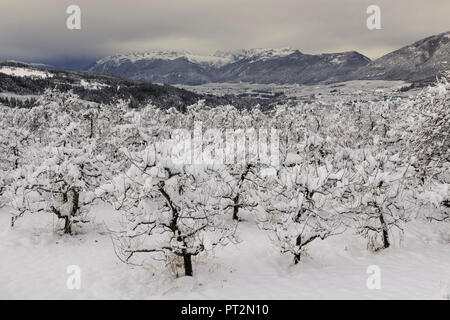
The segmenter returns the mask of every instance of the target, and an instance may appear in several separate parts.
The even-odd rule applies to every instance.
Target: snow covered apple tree
[[[248,210],[252,210],[258,205],[252,190],[256,185],[255,181],[256,179],[258,167],[251,163],[243,165],[231,165],[222,169],[224,170],[217,170],[220,175],[222,190],[220,194],[224,201],[224,205],[223,210],[231,210],[233,220],[237,221],[241,221],[240,213],[241,209]]]
[[[121,229],[114,233],[116,253],[121,260],[127,263],[140,264],[147,262],[147,257],[156,260],[168,261],[174,256],[182,258],[185,275],[192,276],[193,272],[192,258],[219,245],[225,245],[234,239],[235,224],[221,212],[221,200],[216,191],[220,182],[214,169],[205,165],[179,164],[173,160],[172,147],[175,143],[170,140],[149,143],[145,150],[137,151],[122,150],[128,160],[129,168],[125,173],[119,175],[98,190],[98,194],[112,203],[116,209],[122,211],[125,218]]]
[[[24,124],[26,118],[26,110],[21,109],[17,110],[1,106],[1,112],[2,116],[0,120],[0,207],[2,207],[6,202],[4,195],[6,188],[13,180],[12,171],[18,169],[26,160],[31,147],[35,142],[35,136],[28,130]]]
[[[408,178],[410,177],[412,169],[407,160],[400,158],[398,154],[390,155],[385,151],[380,150],[375,152],[365,151],[363,160],[356,165],[356,174],[354,183],[350,187],[350,195],[346,200],[347,211],[352,213],[357,233],[368,239],[368,249],[375,251],[385,248],[388,248],[391,244],[390,234],[394,228],[400,232],[400,237],[403,237],[404,224],[410,220],[409,215],[413,206],[408,188]],[[381,237],[381,244],[378,243]]]
[[[300,262],[302,254],[310,243],[318,239],[324,239],[344,231],[339,214],[335,209],[335,200],[339,193],[337,182],[342,179],[344,172],[339,170],[335,170],[330,163],[322,164],[304,162],[290,166],[283,166],[279,171],[278,175],[266,180],[263,192],[265,196],[264,205],[266,214],[261,220],[263,228],[272,231],[275,241],[280,247],[282,253],[291,253],[294,257],[294,265]]]
[[[26,158],[25,154],[29,146],[34,142],[34,138],[30,131],[23,125],[23,120],[26,115],[24,112],[19,111],[13,113],[12,109],[4,107],[6,109],[2,111],[3,116],[0,120],[0,169],[5,170],[17,169],[19,166]]]
[[[72,224],[88,221],[87,215],[96,198],[94,191],[98,187],[103,169],[102,159],[98,157],[92,157],[92,146],[89,145],[83,148],[77,148],[68,145],[59,147],[44,147],[40,150],[35,150],[35,155],[33,159],[13,172],[15,180],[7,189],[7,193],[10,200],[9,204],[12,209],[12,225],[20,217],[27,213],[48,212],[55,215],[64,221],[64,233],[68,234],[72,233]]]
[[[427,220],[434,221],[449,221],[450,209],[450,193],[449,189],[450,181],[450,114],[449,110],[450,100],[449,90],[450,85],[447,79],[443,78],[433,86],[423,90],[420,94],[413,96],[402,106],[401,110],[404,115],[404,120],[399,127],[404,131],[405,147],[406,152],[410,154],[411,164],[414,168],[414,196],[418,209]]]
[[[268,132],[271,131],[265,129],[259,130],[250,129],[246,130],[239,129],[228,135],[225,150],[228,160],[221,166],[217,166],[216,169],[220,176],[221,186],[220,195],[224,201],[224,205],[223,210],[230,213],[234,221],[242,221],[241,214],[243,211],[252,212],[258,205],[258,196],[256,191],[261,179],[261,171],[270,166],[270,162],[269,149]],[[271,153],[278,151],[272,148]]]
[[[414,195],[416,200],[417,208],[421,214],[421,218],[422,217],[429,221],[444,222],[450,222],[450,184],[440,183],[436,180],[432,180],[421,186],[417,187]]]
[[[449,110],[450,100],[450,95],[449,93],[450,85],[447,80],[443,79],[434,86],[424,90],[419,94],[412,97],[401,108],[404,118],[400,129],[405,132],[404,136],[406,143],[405,148],[414,156],[412,164],[416,170],[416,175],[423,183],[431,177],[445,183],[450,183],[450,175],[448,171],[450,159],[450,114]]]
[[[414,97],[413,103],[413,109],[409,103],[410,113],[413,118],[410,123],[410,132],[409,141],[412,148],[426,164],[432,161],[450,161],[450,114],[449,110],[450,100],[450,84],[444,79],[434,87],[430,88],[421,95]]]

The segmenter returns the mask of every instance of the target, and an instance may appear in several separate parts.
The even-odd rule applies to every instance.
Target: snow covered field
[[[19,67],[10,67],[4,66],[0,68],[0,73],[1,73],[18,77],[32,77],[45,79],[46,78],[50,78],[54,75],[46,71],[42,71],[31,69]]]
[[[108,230],[116,225],[119,215],[108,207],[102,206],[95,209],[96,214],[95,223],[84,225],[75,236],[62,235],[57,229],[56,220],[49,214],[30,215],[18,221],[14,229],[10,229],[10,216],[7,209],[0,210],[0,299],[223,299],[439,299],[450,298],[450,225],[439,223],[409,223],[406,228],[405,237],[402,246],[396,238],[392,247],[377,253],[368,252],[364,239],[353,235],[350,230],[342,235],[312,243],[309,249],[309,255],[299,264],[294,267],[291,256],[282,256],[269,239],[267,233],[256,226],[251,215],[243,216],[247,220],[239,224],[238,232],[241,242],[236,245],[231,244],[200,257],[194,261],[194,277],[176,277],[168,271],[160,271],[149,266],[135,267],[124,264],[115,256]],[[65,284],[69,276],[67,269],[71,264],[81,267],[81,290],[69,290]],[[377,265],[381,271],[381,289],[370,290],[365,284],[368,278],[367,267]]]
[[[281,105],[265,113],[258,108],[249,110],[226,106],[211,108],[201,101],[183,111],[174,108],[163,110],[152,105],[133,110],[124,102],[100,107],[86,104],[72,93],[46,91],[33,109],[1,107],[0,213],[0,299],[81,299],[450,299],[450,198],[449,83],[445,79],[413,96],[373,101],[347,101],[345,97],[335,104],[319,102],[289,106]],[[220,128],[219,132],[245,132],[241,128],[277,128],[278,139],[256,142],[255,135],[226,138],[232,148],[225,148],[206,131],[197,142],[201,128]],[[208,149],[214,142],[216,157],[212,163]],[[234,155],[228,163],[219,158],[221,154]],[[256,153],[256,145],[270,153]],[[182,136],[177,128],[186,128]]]
[[[226,95],[231,94],[250,97],[257,97],[261,98],[279,95],[282,101],[300,102],[305,101],[312,101],[316,100],[325,103],[332,104],[341,100],[351,101],[358,99],[369,101],[383,100],[386,97],[396,97],[403,98],[417,94],[417,90],[411,90],[403,92],[400,89],[404,87],[409,87],[409,83],[402,81],[364,80],[356,80],[347,82],[328,84],[310,85],[288,84],[263,84],[241,83],[211,83],[193,86],[185,85],[176,85],[178,87],[202,94]]]

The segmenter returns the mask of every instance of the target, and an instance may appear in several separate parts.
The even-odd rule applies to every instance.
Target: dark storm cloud
[[[449,16],[450,12],[450,0],[425,1],[421,0],[270,0],[126,0],[70,0],[1,0],[0,5],[0,58],[42,62],[69,61],[87,61],[110,54],[143,51],[156,48],[173,49],[183,49],[200,53],[212,53],[217,50],[229,50],[258,47],[294,47],[306,53],[332,52],[355,50],[374,58],[427,36],[450,30]],[[369,31],[366,27],[366,8],[372,4],[380,5],[382,12],[382,30]],[[80,5],[82,12],[82,30],[68,30],[65,23],[67,18],[66,9],[71,4]]]

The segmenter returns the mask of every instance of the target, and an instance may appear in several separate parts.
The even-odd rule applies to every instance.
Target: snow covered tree
[[[98,194],[109,200],[117,210],[121,210],[125,216],[125,222],[122,230],[118,230],[115,234],[115,240],[116,252],[121,260],[128,263],[144,263],[145,257],[149,256],[153,259],[166,261],[171,256],[177,256],[183,259],[185,276],[193,276],[192,257],[209,250],[218,245],[225,245],[234,238],[235,224],[225,217],[221,210],[221,199],[216,193],[218,181],[214,170],[207,166],[197,165],[174,164],[172,160],[172,151],[173,141],[168,140],[151,143],[144,151],[135,151],[123,150],[130,165],[129,169],[98,190]]]
[[[450,98],[449,90],[450,84],[446,79],[443,79],[433,86],[423,90],[418,94],[410,98],[407,102],[403,104],[400,110],[403,115],[403,120],[399,122],[398,129],[404,132],[404,148],[412,157],[412,164],[414,167],[420,184],[425,184],[431,178],[435,179],[441,183],[450,183],[449,165],[450,159],[450,114],[449,110]]]
[[[12,175],[12,171],[17,169],[27,161],[29,151],[36,142],[36,138],[24,125],[25,120],[28,112],[26,109],[13,109],[6,107],[0,107],[0,113],[2,116],[0,120],[0,208],[5,204],[4,193],[7,187],[14,179]]]
[[[409,138],[410,145],[423,161],[427,163],[431,161],[450,161],[450,114],[449,110],[450,100],[450,95],[449,93],[450,85],[445,79],[418,96],[414,97],[412,110],[413,122],[410,127],[411,132]]]
[[[411,172],[411,168],[407,161],[401,159],[398,155],[390,155],[383,151],[379,151],[375,154],[365,151],[364,158],[356,167],[356,175],[355,180],[350,189],[350,195],[346,200],[347,210],[352,213],[352,216],[356,224],[357,233],[363,236],[369,240],[368,246],[375,251],[389,247],[391,244],[389,233],[394,227],[402,233],[404,229],[404,225],[409,219],[409,210],[411,206],[411,202],[408,198],[408,186],[407,179]],[[381,248],[376,242],[381,237]]]
[[[263,188],[264,205],[266,214],[262,220],[263,227],[271,231],[275,236],[275,240],[280,247],[282,253],[289,253],[293,255],[295,264],[300,262],[302,254],[310,243],[318,239],[324,239],[343,231],[339,212],[334,209],[335,199],[339,194],[338,182],[342,179],[344,172],[335,170],[329,163],[323,165],[303,163],[298,165],[284,166],[279,172],[278,176],[269,178]]]
[[[5,189],[13,215],[12,224],[20,217],[27,213],[48,212],[54,214],[60,219],[64,219],[64,233],[68,234],[72,233],[72,225],[79,222],[86,222],[87,215],[96,198],[94,192],[99,183],[103,169],[102,159],[92,157],[92,146],[88,145],[83,148],[75,148],[68,145],[61,147],[44,147],[40,150],[34,150],[35,156],[33,160],[13,172],[14,182]]]
[[[34,138],[30,132],[25,128],[20,127],[20,124],[13,120],[11,123],[7,124],[5,120],[2,124],[0,131],[0,169],[6,170],[10,170],[17,169],[19,166],[26,158],[25,154],[28,148],[33,142]]]
[[[223,209],[227,210],[231,209],[232,213],[232,218],[238,222],[240,219],[240,210],[243,209],[252,210],[257,206],[257,202],[255,200],[255,195],[251,192],[256,186],[255,179],[256,181],[256,173],[257,167],[249,162],[248,164],[240,166],[236,165],[231,165],[220,171],[220,178],[223,186],[222,191],[220,194],[225,203]]]
[[[446,222],[450,222],[450,184],[440,182],[435,179],[428,179],[426,183],[420,185],[416,184],[413,197],[414,197],[417,209],[420,213],[420,217],[429,221]]]

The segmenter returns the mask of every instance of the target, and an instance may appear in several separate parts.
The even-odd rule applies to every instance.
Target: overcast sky
[[[233,50],[242,48],[291,47],[307,53],[339,52],[353,50],[359,51],[372,59],[428,36],[450,30],[450,0],[253,0],[60,0],[0,0],[0,60],[10,59],[58,64],[62,63],[93,60],[107,55],[160,48],[165,49],[182,49],[198,53],[213,53],[217,50]],[[382,30],[368,30],[366,26],[367,7],[373,3],[381,7]],[[67,30],[66,25],[66,8],[73,3],[81,7],[81,30]]]

